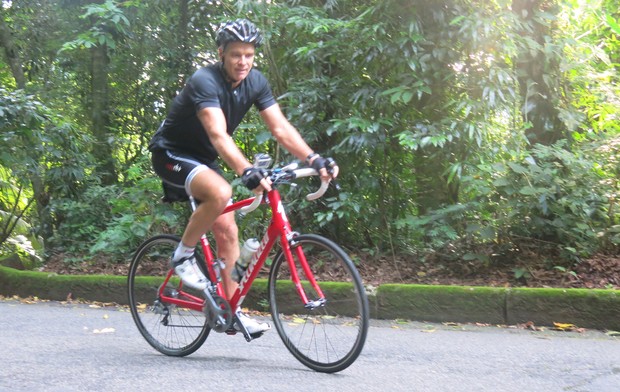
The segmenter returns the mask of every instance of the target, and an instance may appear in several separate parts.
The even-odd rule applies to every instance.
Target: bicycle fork
[[[297,291],[301,298],[305,308],[309,310],[313,310],[317,308],[325,306],[327,300],[317,282],[311,269],[301,246],[297,243],[294,238],[289,240],[289,246],[284,249],[287,255],[287,260],[290,260],[290,266],[291,276]],[[295,266],[295,259],[297,259],[305,275],[316,294],[318,298],[313,300],[309,300],[301,283],[299,275]],[[295,252],[296,258],[292,255],[293,250]]]

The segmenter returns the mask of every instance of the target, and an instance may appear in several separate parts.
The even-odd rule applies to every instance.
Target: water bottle
[[[259,243],[257,239],[251,238],[246,240],[240,250],[240,257],[236,262],[231,274],[232,280],[236,282],[240,282],[245,273],[245,271],[252,258],[252,257],[259,247]]]

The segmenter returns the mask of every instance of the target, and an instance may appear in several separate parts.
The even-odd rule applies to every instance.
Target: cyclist
[[[163,180],[165,192],[181,191],[201,201],[190,218],[182,236],[181,242],[172,257],[172,266],[187,286],[202,290],[207,287],[207,280],[195,263],[194,249],[203,233],[212,230],[216,242],[218,255],[227,265],[221,276],[226,294],[230,299],[238,284],[232,280],[230,274],[240,253],[237,227],[233,213],[219,215],[231,201],[232,189],[224,177],[217,161],[218,157],[240,176],[244,185],[257,194],[271,189],[263,170],[253,167],[230,137],[252,105],[256,106],[264,122],[279,144],[296,157],[317,170],[324,181],[337,177],[338,168],[332,159],[322,157],[313,151],[283,114],[272,93],[270,85],[262,73],[253,68],[254,56],[263,39],[260,30],[246,18],[223,23],[217,32],[216,41],[220,61],[198,69],[174,99],[168,115],[153,137],[149,145],[154,170]],[[250,334],[262,333],[270,328],[269,324],[256,321],[236,309],[237,316]]]

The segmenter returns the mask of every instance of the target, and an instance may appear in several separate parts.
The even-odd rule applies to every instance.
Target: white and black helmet
[[[261,32],[252,22],[246,19],[237,19],[237,20],[224,23],[217,31],[216,41],[217,47],[224,47],[231,42],[242,42],[254,44],[255,47],[259,47],[263,39]]]

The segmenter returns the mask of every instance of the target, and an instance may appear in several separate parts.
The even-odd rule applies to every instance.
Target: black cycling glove
[[[311,166],[314,169],[319,173],[320,169],[325,168],[326,169],[328,173],[332,173],[333,169],[333,167],[337,166],[336,161],[331,158],[324,158],[320,156],[318,156],[312,161]]]
[[[262,179],[267,177],[268,173],[264,169],[253,167],[248,168],[244,169],[241,179],[243,184],[250,190],[254,190],[259,186]]]

